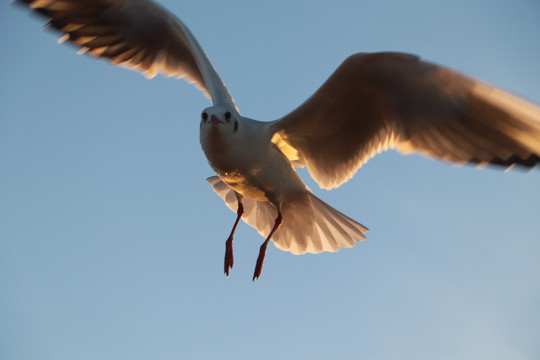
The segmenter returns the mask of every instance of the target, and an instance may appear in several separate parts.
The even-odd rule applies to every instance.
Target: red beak
[[[223,123],[217,116],[213,114],[214,115],[211,115],[210,119],[210,123],[213,125],[221,123]]]

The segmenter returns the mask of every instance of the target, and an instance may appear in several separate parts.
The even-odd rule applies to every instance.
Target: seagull
[[[295,254],[333,252],[350,247],[365,239],[368,228],[323,202],[310,191],[296,172],[295,167],[305,167],[321,188],[332,189],[349,180],[361,166],[378,153],[391,149],[407,154],[417,152],[426,156],[457,164],[473,163],[480,167],[491,163],[506,169],[516,165],[531,168],[540,163],[540,107],[498,88],[409,54],[391,52],[354,54],[346,59],[314,94],[292,112],[276,120],[263,122],[242,116],[231,95],[204,51],[184,23],[156,2],[149,0],[15,0],[19,3],[48,18],[48,26],[63,33],[61,42],[68,41],[80,47],[79,51],[140,72],[149,78],[162,74],[169,77],[184,78],[200,89],[211,101],[212,106],[202,110],[200,122],[200,143],[211,167],[217,175],[207,179],[213,189],[237,215],[232,230],[225,243],[224,273],[228,276],[234,264],[233,241],[235,231],[241,219],[258,231],[265,239],[260,248],[252,280],[260,278],[268,244],[272,240],[277,248]]]

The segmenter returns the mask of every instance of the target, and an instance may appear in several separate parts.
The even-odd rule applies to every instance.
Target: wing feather
[[[26,5],[34,11],[48,18],[48,26],[60,31],[65,35],[59,41],[69,41],[81,48],[80,53],[87,53],[99,58],[108,59],[112,65],[118,65],[141,72],[150,79],[159,73],[180,78],[185,77],[189,82],[193,83],[212,99],[213,105],[224,105],[236,108],[234,101],[206,55],[187,27],[177,18],[168,11],[151,0],[16,0],[17,3]]]
[[[493,164],[508,167],[516,164],[528,167],[536,166],[540,161],[540,108],[509,93],[437,65],[422,61],[416,56],[398,53],[375,53],[371,54],[356,54],[348,58],[306,102],[289,114],[270,125],[275,133],[272,140],[296,166],[307,166],[310,173],[320,186],[328,189],[338,186],[353,176],[357,169],[377,153],[394,148],[405,154],[418,151],[427,156],[457,163]]]

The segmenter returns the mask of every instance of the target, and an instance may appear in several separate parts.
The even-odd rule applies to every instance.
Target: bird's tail
[[[353,247],[356,242],[364,240],[369,229],[333,208],[312,194],[307,191],[299,194],[291,200],[282,204],[282,210],[283,222],[272,238],[277,248],[297,254],[312,253],[318,253],[326,251],[333,252],[337,251],[342,247]],[[277,214],[277,210],[271,203],[252,200],[248,198],[243,198],[244,213],[242,219],[248,224],[256,229],[264,237],[268,236],[274,224]],[[231,210],[236,211],[237,207],[236,196],[233,191],[217,177],[211,177],[206,180],[213,186],[214,190],[226,203]]]
[[[291,201],[282,204],[283,223],[273,238],[275,245],[280,249],[292,252],[293,254],[318,253],[326,251],[335,252],[342,247],[353,247],[355,243],[366,239],[365,234],[368,228],[343,214],[327,204],[309,192],[305,192],[299,195]]]

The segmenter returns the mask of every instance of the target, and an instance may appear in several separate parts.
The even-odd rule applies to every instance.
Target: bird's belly
[[[242,195],[258,201],[269,201],[268,194],[273,190],[269,187],[260,186],[262,185],[257,181],[256,174],[244,174],[237,170],[233,171],[225,172],[217,172],[217,175],[231,188],[238,193]]]

